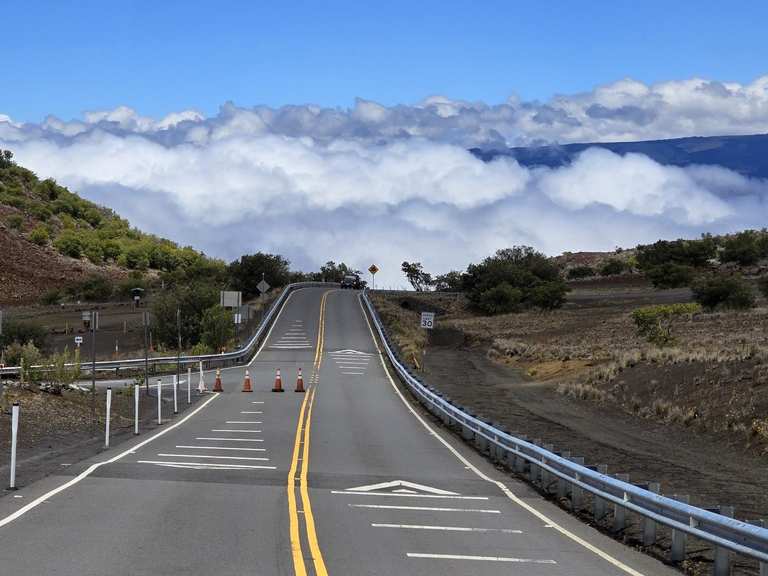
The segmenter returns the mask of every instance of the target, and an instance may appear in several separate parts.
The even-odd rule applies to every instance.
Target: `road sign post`
[[[368,269],[372,276],[372,289],[375,289],[375,275],[379,270],[379,268],[374,264],[372,264]]]
[[[421,325],[420,323],[421,328],[428,330],[434,329],[435,319],[435,314],[432,312],[422,312],[421,315]]]

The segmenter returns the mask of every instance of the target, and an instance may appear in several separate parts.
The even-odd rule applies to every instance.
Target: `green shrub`
[[[591,267],[586,265],[581,265],[569,269],[566,276],[570,279],[581,279],[595,276],[596,274],[595,270]]]
[[[201,342],[209,348],[218,351],[227,346],[234,336],[234,326],[232,313],[228,310],[216,305],[204,311],[201,321]]]
[[[40,224],[31,231],[29,238],[32,242],[38,245],[43,246],[47,244],[50,238],[48,227],[44,224]]]
[[[15,230],[19,230],[23,227],[24,220],[23,216],[19,214],[10,214],[7,219],[7,223],[10,228]]]
[[[91,238],[87,238],[84,245],[83,252],[90,262],[97,264],[103,263],[104,259],[104,253],[101,244],[96,237]]]
[[[494,315],[514,312],[520,309],[523,298],[523,291],[505,282],[488,289],[481,294],[477,302],[477,306],[483,313]]]
[[[650,245],[637,245],[636,260],[639,269],[646,271],[654,267],[668,263],[673,263],[690,266],[697,268],[706,266],[710,260],[716,257],[717,245],[712,236],[706,235],[698,240],[684,240],[666,241],[662,240]]]
[[[40,348],[44,345],[46,337],[46,330],[41,326],[33,323],[17,321],[12,319],[8,319],[3,321],[3,332],[0,336],[0,349],[14,343],[24,344],[30,342]]]
[[[104,276],[97,275],[93,275],[68,290],[74,299],[89,302],[102,302],[110,300],[114,291],[112,283],[110,279]]]
[[[600,269],[600,275],[605,276],[617,275],[621,274],[627,270],[627,265],[625,261],[613,258],[609,259],[603,263]]]
[[[562,307],[566,300],[566,295],[569,289],[563,282],[546,282],[536,286],[531,290],[528,301],[531,305],[547,310],[556,309]]]
[[[666,346],[671,344],[675,341],[672,332],[674,322],[681,317],[690,316],[701,311],[701,305],[697,303],[681,303],[677,304],[648,306],[634,310],[632,315],[638,334],[657,346]]]
[[[747,230],[729,237],[724,241],[723,250],[720,257],[723,262],[734,262],[742,266],[748,266],[756,264],[761,259],[761,250],[760,237],[756,231],[752,230]]]
[[[84,242],[82,236],[78,231],[70,229],[64,229],[59,235],[54,242],[54,247],[63,255],[78,259],[82,257],[84,249]]]
[[[656,288],[665,289],[679,288],[691,285],[695,277],[695,269],[691,266],[672,262],[668,262],[646,270],[645,275],[648,279]]]
[[[692,289],[695,301],[699,303],[708,310],[713,310],[717,308],[738,309],[747,309],[755,306],[755,296],[749,284],[739,275],[716,274],[701,279],[693,284]]]
[[[766,276],[759,279],[758,284],[759,289],[762,294],[764,298],[768,299],[768,276]]]
[[[41,299],[42,304],[47,305],[54,305],[58,304],[63,300],[64,294],[62,290],[58,289],[51,289],[44,293]]]

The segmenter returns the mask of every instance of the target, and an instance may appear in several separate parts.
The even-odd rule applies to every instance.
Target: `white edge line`
[[[247,363],[246,367],[250,367],[259,355],[269,341],[270,337],[282,314],[288,302],[297,291],[292,291],[286,298],[277,314],[274,319],[261,345],[251,360]]]
[[[121,459],[127,455],[135,452],[142,447],[172,430],[180,426],[203,409],[220,395],[216,393],[194,410],[176,423],[173,424],[147,439],[133,446],[113,457],[107,460],[93,464],[74,478],[58,487],[40,496],[15,512],[0,520],[0,527],[4,526],[46,501],[57,494],[78,483],[91,474],[97,469],[103,465],[113,463]]]
[[[558,524],[549,517],[515,495],[503,482],[492,479],[481,471],[468,460],[421,417],[405,398],[395,383],[384,361],[384,357],[362,302],[362,298],[358,295],[358,301],[378,353],[381,364],[388,379],[396,394],[407,408],[426,430],[440,442],[460,461],[469,469],[482,479],[497,486],[508,498],[565,536],[631,576],[646,576],[641,572],[636,570],[592,544]]]

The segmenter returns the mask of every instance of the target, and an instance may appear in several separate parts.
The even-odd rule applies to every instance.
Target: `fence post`
[[[137,383],[134,386],[134,434],[137,435],[139,434],[139,393],[140,387]]]
[[[110,417],[111,411],[112,391],[111,387],[108,387],[106,393],[106,400],[105,423],[105,448],[109,448],[110,440]]]
[[[177,375],[173,375],[173,392],[174,414],[178,414],[178,404],[177,397],[178,381],[178,377]]]
[[[720,547],[716,547],[715,551],[714,566],[714,576],[730,576],[731,570],[731,553],[728,549]],[[734,506],[720,506],[719,514],[730,518],[734,517]]]
[[[686,533],[672,528],[672,536],[671,559],[672,562],[679,563],[685,559],[687,534]],[[689,503],[689,495],[673,495],[672,498],[686,504]]]
[[[188,367],[187,374],[187,404],[191,404],[191,367]]]
[[[157,411],[158,425],[162,424],[162,408],[161,404],[162,400],[162,379],[158,379],[157,384]]]
[[[646,517],[644,520],[643,533],[643,544],[646,546],[652,546],[656,540],[657,526],[654,520]],[[656,482],[650,482],[648,485],[648,490],[653,493],[658,494],[660,493],[660,483]]]
[[[593,515],[595,522],[598,522],[604,518],[606,514],[605,500],[596,495],[593,498]],[[604,475],[608,475],[608,468],[606,464],[600,464],[596,467],[598,473]]]
[[[11,457],[10,480],[9,489],[16,490],[16,454],[20,407],[19,402],[14,402],[12,408],[11,440]]]
[[[614,504],[614,524],[613,528],[614,532],[622,532],[626,527],[627,521],[626,508],[625,508],[619,504]],[[630,478],[628,474],[620,473],[615,475],[618,480],[628,483]],[[624,500],[628,499],[626,493],[624,493]]]

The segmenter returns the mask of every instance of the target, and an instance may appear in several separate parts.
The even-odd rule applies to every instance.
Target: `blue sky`
[[[697,76],[745,83],[766,72],[768,53],[764,24],[768,21],[768,3],[707,1],[505,2],[243,2],[145,1],[103,2],[2,2],[3,33],[0,37],[0,112],[18,121],[39,121],[49,113],[68,120],[86,111],[126,105],[154,118],[183,108],[195,108],[210,116],[228,99],[242,106],[298,104],[350,107],[358,96],[385,104],[412,103],[434,94],[498,104],[514,93],[526,101],[591,90],[596,85],[631,77],[646,83]]]

